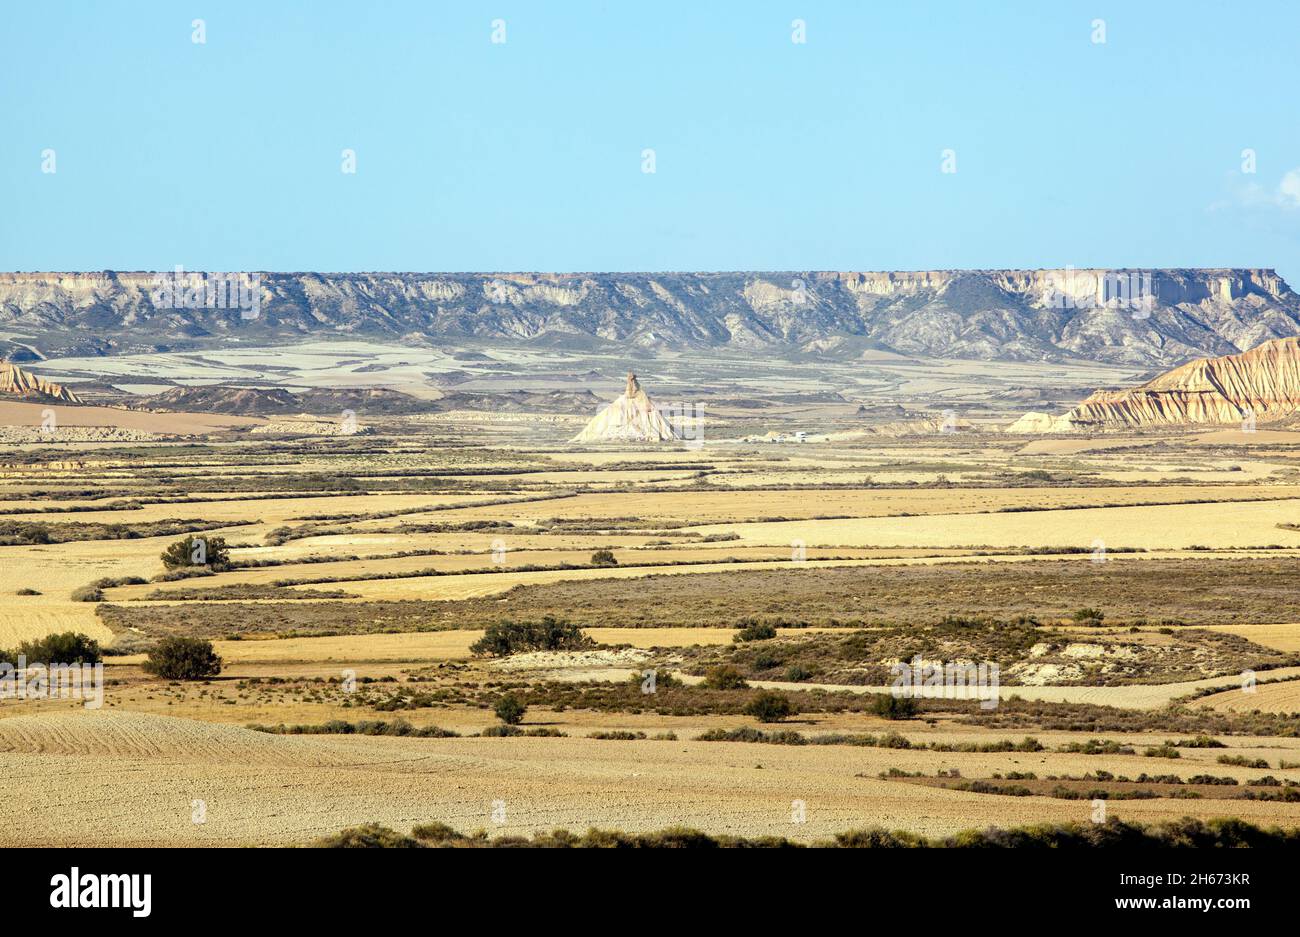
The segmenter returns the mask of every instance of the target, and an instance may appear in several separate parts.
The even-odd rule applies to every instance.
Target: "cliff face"
[[[80,399],[75,393],[60,385],[40,378],[15,365],[0,365],[0,397],[14,397],[43,402],[82,403]]]
[[[27,353],[26,344],[45,354],[109,354],[166,347],[198,347],[229,342],[278,342],[330,335],[411,341],[546,339],[559,347],[630,346],[641,349],[783,350],[852,359],[870,347],[936,357],[1019,360],[1081,359],[1139,365],[1173,365],[1198,356],[1234,353],[1273,338],[1300,334],[1300,298],[1270,269],[1137,271],[1037,270],[862,272],[502,274],[264,274],[247,296],[256,308],[157,299],[153,273],[0,273],[0,331],[15,341],[0,340],[0,357]],[[1116,275],[1126,290],[1115,296]],[[1140,293],[1148,305],[1130,303]]]
[[[1300,412],[1300,337],[1272,340],[1244,353],[1190,362],[1129,391],[1097,391],[1062,417],[1050,418],[1043,414],[1028,414],[1009,428],[1013,432],[1057,432],[1088,429],[1147,427],[1190,424],[1241,424],[1253,417],[1256,423],[1271,422]]]

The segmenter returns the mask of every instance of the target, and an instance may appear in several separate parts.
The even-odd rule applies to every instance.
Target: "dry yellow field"
[[[108,658],[105,709],[88,712],[72,701],[0,701],[0,774],[14,793],[0,805],[6,846],[50,839],[19,821],[59,807],[59,841],[122,844],[295,844],[365,821],[405,830],[429,820],[504,833],[593,825],[639,831],[683,823],[711,832],[817,839],[854,827],[881,825],[937,835],[973,826],[1087,818],[1088,801],[978,793],[878,775],[890,769],[986,779],[997,771],[1079,776],[1102,769],[1131,777],[1157,770],[1300,782],[1300,739],[1265,732],[1219,733],[1232,753],[1269,762],[1268,770],[1217,764],[1219,750],[1183,749],[1181,759],[1155,764],[1140,752],[1196,730],[1075,732],[1031,722],[1011,730],[966,723],[946,709],[894,723],[870,714],[871,696],[889,688],[801,675],[749,678],[749,690],[704,691],[700,655],[750,662],[763,645],[734,643],[737,626],[617,628],[620,606],[612,601],[584,633],[603,648],[474,658],[485,609],[536,586],[569,592],[626,581],[627,596],[671,577],[721,577],[710,601],[727,617],[730,576],[797,570],[819,584],[833,570],[934,571],[981,594],[980,579],[990,567],[1079,568],[1084,579],[1110,571],[1074,554],[1026,553],[1020,548],[1145,548],[1112,568],[1250,558],[1284,563],[1300,557],[1300,534],[1276,526],[1300,521],[1300,485],[1285,485],[1288,455],[1264,446],[1250,459],[1204,447],[1175,451],[1101,441],[1034,454],[1015,439],[914,447],[864,438],[863,447],[580,452],[429,448],[401,435],[363,440],[378,456],[300,447],[296,460],[240,459],[215,446],[205,455],[218,469],[177,458],[176,471],[140,472],[105,455],[51,475],[15,463],[2,478],[0,510],[18,536],[28,527],[200,518],[234,544],[234,562],[272,563],[186,579],[104,587],[116,617],[69,596],[98,579],[159,578],[168,537],[0,545],[0,648],[70,629],[132,652]],[[759,726],[738,703],[721,704],[713,692],[752,694],[764,689],[814,703],[780,727],[804,734],[901,732],[917,746],[1042,740],[1044,750],[987,752],[694,741],[705,730]],[[1002,706],[1091,704],[1120,725],[1157,725],[1171,702],[1232,681],[1227,675],[1110,685],[1002,686]],[[183,632],[201,619],[225,665],[219,678],[195,683],[162,681],[141,670],[154,621]],[[1162,797],[1113,803],[1112,814],[1131,819],[1232,815],[1259,822],[1300,825],[1295,803]],[[1194,711],[1251,719],[1296,711],[1299,680],[1197,699]],[[373,722],[451,729],[463,738],[251,732],[247,724],[306,726]],[[476,737],[496,722],[491,705],[506,685],[543,695],[529,703],[523,727],[564,733],[562,737]],[[785,625],[803,612],[786,578],[757,575],[743,607]],[[1278,653],[1300,653],[1300,628],[1264,622],[1215,628]],[[353,478],[370,492],[310,498],[276,480],[298,474]],[[676,674],[680,702],[648,701],[628,678],[648,666]],[[182,485],[188,500],[106,511],[82,489],[98,486],[118,501]],[[874,572],[845,595],[844,616],[889,614]],[[777,644],[824,637],[831,649],[867,640],[854,630],[780,627]],[[1133,754],[1082,755],[1056,750],[1090,737],[1132,746]],[[280,580],[319,580],[288,589],[343,592],[351,598],[291,600],[268,590]],[[1176,636],[1118,626],[1108,639],[1173,648]],[[919,636],[933,616],[966,608],[937,588],[917,622]],[[268,544],[272,530],[311,523],[312,535]],[[69,497],[25,500],[24,489],[48,490],[60,478]],[[1260,679],[1300,677],[1300,662],[1283,661]],[[466,469],[450,490],[421,475]],[[456,624],[474,602],[479,617],[461,630],[419,630]],[[264,614],[274,625],[242,631],[239,617]],[[609,548],[620,565],[591,566],[593,551]],[[207,802],[207,823],[190,823],[192,800]],[[793,800],[807,803],[808,823],[790,824]],[[153,594],[218,596],[214,601],[145,599]],[[493,827],[490,805],[504,800],[509,820]],[[649,736],[609,741],[586,737],[599,731]],[[1088,627],[1075,625],[1068,640],[1086,644]],[[520,431],[494,423],[495,440]],[[1107,606],[1104,589],[1083,599]],[[800,540],[808,559],[791,560]]]
[[[1243,547],[1277,544],[1300,547],[1300,532],[1277,529],[1278,523],[1295,523],[1300,517],[1300,500],[1053,510],[985,515],[939,514],[926,516],[714,525],[697,528],[703,533],[735,532],[745,544],[778,544],[801,540],[809,545],[934,547],[985,546],[996,548],[1066,546],[1092,548],[1098,545],[1147,549],[1186,549],[1194,546]]]
[[[1211,626],[1213,630],[1246,638],[1257,644],[1289,652],[1300,652],[1300,623],[1286,623],[1284,624],[1231,625]]]
[[[156,413],[104,407],[66,406],[5,400],[0,403],[0,425],[17,426],[43,426],[45,410],[53,410],[58,425],[73,427],[115,427],[159,434],[201,434],[232,427],[251,427],[265,422],[261,418],[202,413]]]
[[[1264,712],[1300,714],[1300,679],[1293,678],[1274,683],[1258,682],[1252,692],[1236,688],[1198,699],[1197,705],[1220,711],[1251,712],[1257,710]],[[1260,681],[1272,680],[1281,675],[1270,672],[1256,675]]]
[[[10,793],[0,803],[7,844],[187,845],[290,844],[333,832],[342,827],[376,821],[403,830],[434,819],[468,831],[485,827],[501,834],[589,826],[647,831],[682,824],[717,833],[822,838],[846,829],[877,825],[938,835],[966,828],[1012,823],[1087,820],[1089,802],[999,797],[907,785],[874,777],[885,769],[933,770],[938,764],[972,777],[1044,764],[1044,756],[919,753],[823,746],[812,749],[682,741],[607,742],[584,739],[433,739],[283,738],[187,720],[113,713],[0,719],[0,772]],[[1155,800],[1114,804],[1110,813],[1129,820],[1216,815],[1221,803]],[[1296,823],[1293,805],[1234,800],[1232,814],[1260,823]],[[1080,773],[1095,769],[1096,758],[1055,755],[1052,769]],[[26,820],[56,800],[66,821],[44,830]],[[1137,773],[1146,758],[1109,759],[1115,767]],[[806,803],[806,823],[791,823],[791,804],[798,799]],[[192,823],[192,801],[205,801],[206,823]],[[496,801],[505,802],[505,823],[492,823]]]
[[[476,501],[494,500],[496,496],[471,494],[450,496],[367,494],[316,497],[248,498],[225,500],[205,500],[201,503],[177,503],[147,504],[135,510],[108,510],[79,512],[68,519],[84,523],[141,523],[176,518],[200,518],[207,521],[228,522],[232,525],[254,524],[277,525],[290,523],[310,516],[406,510],[426,506],[442,506],[450,504],[472,504]],[[11,515],[8,519],[19,521],[48,521],[61,519],[35,513]]]

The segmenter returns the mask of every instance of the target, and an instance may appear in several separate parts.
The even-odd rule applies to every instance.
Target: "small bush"
[[[785,679],[789,682],[803,682],[811,679],[813,673],[801,665],[796,664],[790,666],[785,673]]]
[[[220,674],[223,660],[215,653],[212,642],[200,639],[177,636],[172,636],[163,639],[150,650],[143,667],[146,672],[168,679],[179,680],[197,680]]]
[[[513,726],[519,724],[526,713],[526,707],[513,693],[507,693],[498,699],[494,707],[494,713],[504,724]]]
[[[372,823],[357,827],[346,829],[336,834],[316,840],[312,845],[317,848],[420,848],[422,844],[416,839],[399,833],[381,825]]]
[[[414,838],[423,842],[436,843],[458,842],[465,841],[467,837],[446,824],[439,822],[435,822],[418,826],[413,829],[411,834]]]
[[[1193,738],[1185,739],[1172,743],[1176,746],[1182,748],[1227,748],[1226,744],[1210,736],[1202,734]]]
[[[104,597],[103,590],[94,585],[88,585],[73,590],[70,596],[72,601],[83,602],[98,602],[103,601]]]
[[[916,700],[910,697],[902,697],[891,694],[876,695],[872,705],[872,712],[876,715],[886,719],[895,720],[901,720],[913,717],[919,710]]]
[[[1251,759],[1238,755],[1222,755],[1217,758],[1217,762],[1225,765],[1251,768],[1264,769],[1270,768],[1266,759]]]
[[[0,661],[16,666],[20,655],[30,664],[96,664],[102,661],[102,651],[98,642],[83,634],[69,631],[33,641],[22,642],[15,651],[0,651]]]
[[[206,567],[216,571],[223,571],[229,568],[230,559],[228,546],[224,538],[216,536],[198,537],[191,535],[168,546],[161,555],[162,562],[167,569],[179,569],[189,567]]]
[[[746,625],[732,639],[737,643],[773,639],[778,635],[775,627],[769,624],[753,622]]]
[[[617,566],[618,562],[611,550],[607,549],[601,549],[593,552],[590,562],[592,566],[599,567],[610,567]]]
[[[1156,757],[1174,759],[1182,758],[1180,752],[1172,743],[1167,742],[1161,746],[1155,747],[1149,747],[1143,751],[1144,756],[1149,757]]]
[[[780,722],[794,713],[795,709],[790,700],[781,694],[769,691],[761,691],[745,708],[745,713],[764,723],[773,723]]]
[[[681,687],[682,683],[668,669],[649,668],[645,670],[632,672],[629,677],[629,682],[640,687],[648,694],[648,687],[653,686],[654,690],[671,687]],[[652,669],[654,676],[653,684],[650,683],[649,672]]]
[[[38,596],[43,594],[39,591],[31,588],[23,588],[15,591],[15,595],[22,596]]]
[[[580,650],[595,647],[595,642],[585,635],[577,625],[547,615],[539,622],[501,622],[487,626],[483,638],[471,645],[470,651],[477,656],[505,657],[517,653],[535,651]]]
[[[719,665],[709,670],[705,676],[704,684],[707,688],[723,690],[748,688],[748,685],[743,676],[736,668],[728,665]]]
[[[1077,622],[1094,622],[1098,623],[1105,619],[1104,613],[1099,609],[1088,607],[1083,607],[1075,611],[1072,616],[1072,619]]]

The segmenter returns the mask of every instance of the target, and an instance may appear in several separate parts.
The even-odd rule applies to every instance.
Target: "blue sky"
[[[416,270],[901,269],[966,267],[1273,266],[1300,287],[1300,5],[1288,2],[811,2],[280,2],[47,2],[0,6],[0,269]],[[341,172],[343,149],[356,151],[356,173]],[[940,172],[945,149],[956,151],[956,173]],[[1242,173],[1242,150],[1256,153],[1256,173]],[[195,17],[205,20],[206,43],[191,41]],[[806,43],[790,41],[795,19],[806,22]],[[505,20],[505,43],[491,42],[495,19]],[[642,172],[647,148],[655,150],[655,173]],[[56,172],[43,172],[43,152],[53,149]],[[1105,20],[1105,43],[1092,42],[1097,19]]]

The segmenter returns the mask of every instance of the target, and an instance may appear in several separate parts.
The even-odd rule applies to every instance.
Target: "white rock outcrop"
[[[572,441],[579,443],[614,442],[659,442],[674,441],[682,438],[678,432],[663,416],[640,385],[635,375],[629,371],[624,393],[594,417]]]

